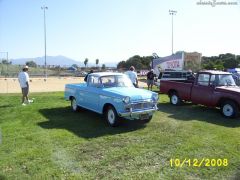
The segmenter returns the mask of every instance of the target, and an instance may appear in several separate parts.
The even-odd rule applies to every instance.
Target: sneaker
[[[33,103],[33,100],[28,100],[28,103]]]
[[[22,106],[26,106],[26,104],[24,103],[22,103]]]

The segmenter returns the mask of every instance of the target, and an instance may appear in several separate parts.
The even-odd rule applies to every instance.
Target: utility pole
[[[171,10],[169,10],[169,13],[172,17],[172,55],[173,53],[173,16],[177,14],[177,11]]]
[[[44,40],[45,54],[45,63],[44,61],[45,67],[44,74],[45,76],[45,80],[47,77],[47,67],[46,52],[46,21],[45,10],[49,9],[48,8],[47,6],[42,6],[41,9],[43,10],[44,14]]]

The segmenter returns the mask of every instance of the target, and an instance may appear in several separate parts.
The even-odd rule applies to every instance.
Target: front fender
[[[114,107],[117,112],[118,113],[122,112],[124,110],[124,106],[123,102],[121,98],[113,97],[102,95],[100,95],[100,101],[99,99],[100,104],[99,105],[101,110],[102,108],[102,113],[104,109],[104,107],[106,104],[110,104]]]

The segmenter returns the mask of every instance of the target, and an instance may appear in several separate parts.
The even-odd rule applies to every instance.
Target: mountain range
[[[78,66],[83,67],[85,66],[83,62],[78,61],[61,55],[57,56],[48,56],[46,57],[47,65],[52,65],[64,67],[64,66],[67,67],[74,65],[72,64],[77,64]],[[29,58],[25,58],[11,59],[12,64],[18,65],[22,65],[26,64],[27,61],[33,61],[38,65],[44,65],[45,63],[45,57],[43,56],[44,57]],[[118,65],[115,63],[99,63],[99,67],[100,66],[103,64],[107,65],[105,66],[108,67],[115,67]],[[89,62],[88,62],[87,66],[89,67],[96,66],[95,61],[93,62],[95,63]]]

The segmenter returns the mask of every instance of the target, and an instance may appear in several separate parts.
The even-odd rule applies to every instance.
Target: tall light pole
[[[169,10],[169,13],[172,17],[172,55],[173,53],[173,15],[176,15],[177,13],[177,11],[171,10]]]
[[[44,12],[44,38],[45,52],[45,63],[44,61],[45,66],[44,75],[45,73],[45,78],[47,78],[47,68],[46,53],[46,23],[45,10],[49,9],[48,8],[47,6],[42,6],[41,8]]]

